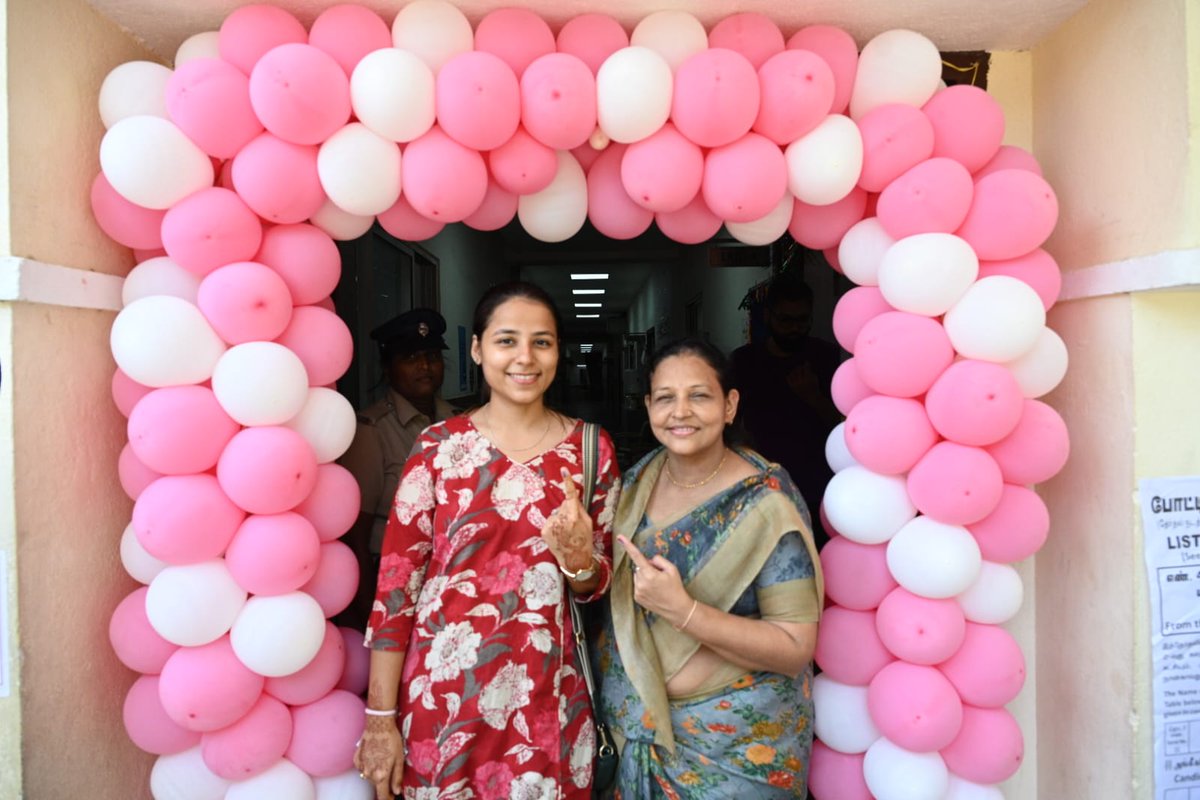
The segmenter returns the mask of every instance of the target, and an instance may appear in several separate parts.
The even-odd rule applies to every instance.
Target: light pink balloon
[[[114,403],[123,416],[128,417],[137,403],[147,394],[155,389],[136,382],[118,367],[114,372],[111,384],[111,392]]]
[[[287,285],[280,275],[263,264],[246,261],[232,263],[214,270],[200,284],[197,296],[197,304],[216,333],[229,344],[271,340],[285,331],[292,314],[292,297]]]
[[[597,125],[596,85],[594,74],[583,61],[576,57],[565,53],[549,53],[538,58],[525,70],[520,80],[521,108],[521,121],[530,135],[549,147],[555,149],[571,149],[587,143]]]
[[[339,628],[327,621],[325,637],[318,652],[308,664],[297,672],[287,676],[267,678],[264,692],[291,706],[303,705],[314,702],[327,694],[335,688],[343,673],[346,657],[346,642]]]
[[[820,558],[825,580],[826,595],[833,603],[851,610],[869,611],[878,607],[880,602],[898,585],[887,568],[886,555],[886,545],[865,545],[841,536],[833,536],[820,551]]]
[[[961,730],[955,740],[939,751],[947,767],[953,774],[979,784],[999,784],[1014,774],[1023,762],[1024,744],[1019,724],[1007,709],[987,709],[964,705]]]
[[[300,145],[318,145],[346,124],[351,114],[349,80],[339,63],[325,51],[308,44],[283,44],[265,53],[255,65],[250,75],[249,86],[250,100],[256,115],[268,131],[281,139]]]
[[[239,195],[227,189],[213,187],[199,191],[184,199],[168,210],[163,218],[161,231],[164,248],[169,256],[180,266],[202,277],[223,264],[250,259],[260,246],[263,234],[261,221]]]
[[[310,386],[323,386],[333,383],[347,371],[353,357],[353,342],[351,333],[345,323],[333,312],[314,306],[301,306],[295,308],[288,326],[275,341],[289,348],[299,357],[307,372]]]
[[[787,171],[785,158],[779,147],[761,135],[750,133],[732,143],[710,150],[706,157],[702,189],[706,206],[725,221],[748,222],[759,219],[774,209],[787,191]]]
[[[966,217],[971,204],[975,187],[967,170],[956,161],[945,158],[931,158],[910,169],[887,185],[879,195],[876,212],[880,222],[891,238],[898,239],[917,234],[934,232],[951,233],[958,229]]]
[[[964,703],[979,707],[1000,708],[1015,699],[1024,685],[1026,674],[1025,660],[1019,644],[1010,633],[999,626],[967,623],[963,643],[955,654],[938,666],[954,686]]]
[[[617,51],[629,45],[629,36],[619,22],[609,16],[595,13],[573,16],[559,31],[556,41],[558,51],[576,56],[585,63],[594,74],[608,57]]]
[[[1049,479],[1059,472],[1065,464],[1069,455],[1069,438],[1067,428],[1061,417],[1052,407],[1038,400],[1026,399],[1020,420],[1012,433],[1000,441],[987,447],[987,452],[997,461],[1006,483],[1029,485],[1040,483]]]
[[[167,211],[148,209],[132,203],[116,192],[102,172],[96,175],[91,187],[90,199],[93,215],[103,232],[119,244],[132,248],[154,249],[162,246],[161,223]]]
[[[340,540],[322,543],[317,569],[312,578],[301,589],[314,597],[322,608],[327,618],[335,616],[345,610],[353,599],[360,579],[358,561],[352,550]]]
[[[1042,245],[1054,229],[1058,215],[1058,204],[1054,191],[1043,178],[1024,169],[1009,169],[991,173],[976,181],[973,199],[965,219],[956,233],[971,245],[981,261],[1012,259],[1026,254]]]
[[[200,740],[200,734],[180,726],[167,715],[159,698],[159,680],[158,676],[142,675],[134,682],[126,695],[123,707],[123,722],[130,739],[140,750],[156,755],[167,755],[182,752],[198,744]]]
[[[928,391],[925,401],[930,420],[941,435],[948,439],[962,444],[980,446],[997,442],[1013,431],[1021,415],[1023,404],[1023,398],[1020,386],[1007,368],[995,363],[966,359],[957,362],[948,367]]]
[[[915,399],[877,395],[860,400],[850,411],[845,422],[844,436],[848,449],[855,460],[868,469],[879,474],[896,475],[908,472],[938,440],[938,436],[921,402]]]
[[[902,588],[896,588],[881,601],[876,616],[876,626],[882,642],[889,651],[898,658],[914,664],[929,665],[938,664],[953,655],[962,646],[967,625],[963,609],[955,599],[931,599],[916,595]]]
[[[311,522],[322,542],[331,541],[340,537],[348,531],[359,514],[361,500],[359,486],[352,473],[340,464],[319,464],[315,483],[309,495],[293,510]]]
[[[266,771],[284,756],[292,736],[292,718],[288,708],[275,698],[263,695],[247,713],[233,724],[220,730],[204,734],[202,738],[202,758],[208,769],[221,778],[234,781],[245,780]]]
[[[855,357],[845,361],[836,369],[832,378],[830,390],[832,399],[837,409],[844,415],[848,415],[853,408],[864,399],[873,395],[874,391],[863,381],[859,373]]]
[[[732,50],[710,47],[691,56],[681,64],[675,74],[670,119],[684,136],[701,147],[714,148],[732,144],[748,133],[757,118],[760,102],[760,90],[755,67],[742,55]]]
[[[1049,512],[1043,500],[1033,491],[1023,486],[1005,484],[1000,501],[995,510],[982,520],[967,527],[978,543],[983,560],[1001,563],[1013,563],[1029,557],[1038,551],[1047,539],[1050,525]]]
[[[631,199],[622,182],[622,159],[625,154],[625,145],[610,145],[601,155],[587,175],[588,199],[588,218],[599,232],[610,239],[623,240],[634,238],[647,230],[654,219],[654,213]]]
[[[934,154],[934,129],[928,118],[918,109],[906,104],[890,103],[875,107],[862,116],[857,122],[863,141],[863,166],[857,185],[870,192],[880,192],[894,180]]]
[[[404,197],[418,213],[434,221],[445,223],[461,221],[479,208],[486,193],[488,181],[487,165],[480,153],[452,139],[436,124],[426,133],[409,144],[405,150]],[[516,129],[515,123],[499,140],[497,144],[507,141]]]
[[[882,668],[872,681],[868,691],[868,707],[872,719],[883,735],[895,744],[912,752],[922,753],[937,750],[951,743],[959,733],[963,722],[963,707],[954,687],[936,668],[897,661]]]
[[[773,56],[783,51],[785,46],[783,34],[772,20],[763,14],[751,12],[743,12],[726,16],[713,27],[709,34],[709,48],[720,48],[732,50],[739,53],[749,61],[756,70],[763,66]]]
[[[857,686],[866,686],[884,666],[894,660],[881,641],[875,628],[875,613],[871,611],[857,611],[836,606],[831,606],[824,609],[813,658],[823,672],[836,682]]]
[[[244,520],[229,544],[225,557],[230,573],[238,584],[249,593],[257,595],[275,595],[296,591],[315,574],[322,544],[313,526],[307,519],[297,513],[285,512],[280,514],[252,515]]]
[[[933,319],[904,312],[894,311],[881,314],[868,321],[861,329],[855,341],[854,353],[859,375],[864,383],[876,392],[897,397],[915,397],[924,393],[954,359],[954,350],[942,325]]]
[[[165,476],[153,482],[139,495],[133,509],[132,523],[139,542],[147,553],[169,564],[191,564],[219,557],[225,550],[245,515],[225,494],[212,474],[205,474]]]
[[[249,80],[245,73],[229,62],[221,59],[204,58],[188,61],[176,67],[166,86],[166,105],[169,118],[208,155],[221,159],[231,159],[246,144],[263,131],[263,125],[256,115],[250,101]]]
[[[380,225],[390,234],[403,241],[416,242],[427,240],[438,234],[446,225],[429,219],[416,212],[403,194],[390,209],[378,215],[377,219]]]
[[[218,43],[221,59],[231,63],[247,75],[263,55],[277,46],[290,43],[304,43],[308,37],[303,25],[285,9],[258,3],[236,9],[225,18],[220,28]]]
[[[377,13],[363,6],[352,4],[344,4],[331,7],[322,12],[312,24],[308,37],[308,43],[330,55],[339,65],[348,78],[362,58],[372,51],[392,47],[393,41],[389,26]]]
[[[138,459],[132,448],[127,443],[123,448],[118,459],[118,478],[123,490],[131,500],[137,500],[146,487],[164,475],[151,469]]]
[[[858,60],[858,47],[853,37],[841,29],[826,25],[814,25],[803,28],[795,33],[787,42],[787,48],[807,50],[816,53],[829,65],[834,75],[835,83],[835,93],[830,113],[843,114],[848,107],[856,77]]]
[[[792,218],[787,230],[797,242],[810,249],[823,250],[830,248],[834,250],[834,260],[829,263],[840,272],[840,267],[836,266],[836,252],[837,246],[850,228],[865,217],[868,194],[856,186],[843,198],[831,204],[820,206],[810,205],[797,199],[794,204]]]
[[[494,10],[487,13],[476,27],[474,41],[475,49],[499,57],[519,79],[530,64],[544,55],[555,52],[556,45],[555,38],[548,24],[537,14],[527,9],[509,7]]]
[[[523,128],[519,128],[509,140],[489,153],[487,159],[492,176],[503,189],[518,195],[535,193],[547,187],[554,179],[557,169],[557,158],[553,149],[538,141]]]
[[[689,203],[677,211],[657,212],[655,216],[656,224],[663,233],[672,240],[685,244],[697,244],[708,240],[720,230],[723,221],[707,207],[702,193],[698,193]]]
[[[345,662],[342,675],[336,687],[356,695],[362,695],[368,687],[370,649],[364,646],[364,636],[362,632],[346,627],[340,627],[339,630],[345,643]]]
[[[159,695],[168,716],[178,724],[192,731],[215,731],[234,723],[252,708],[262,693],[264,678],[245,667],[233,652],[228,634],[211,643],[196,647],[182,647],[167,660],[160,677]]]
[[[489,178],[487,191],[479,208],[462,221],[466,225],[479,231],[493,231],[498,230],[512,221],[516,214],[518,206],[518,196],[502,188],[493,178]]]
[[[257,137],[244,147],[232,161],[231,176],[235,190],[249,208],[268,221],[281,224],[304,222],[320,209],[326,198],[317,169],[317,147],[288,142],[268,132]],[[248,260],[253,254],[225,260]]]
[[[1006,275],[1022,281],[1033,288],[1039,296],[1046,310],[1050,309],[1058,299],[1062,283],[1062,274],[1055,259],[1043,249],[1038,248],[1022,256],[1005,261],[982,261],[979,265],[978,279],[994,275]]]
[[[127,667],[137,672],[152,675],[159,674],[167,659],[180,647],[163,639],[151,625],[148,619],[145,606],[148,586],[141,586],[125,597],[113,612],[109,626],[109,640],[118,659]]]
[[[241,427],[223,409],[210,389],[202,386],[179,386],[155,389],[141,399],[130,414],[127,429],[130,445],[140,461],[153,470],[165,475],[183,475],[207,471],[215,465],[224,446]]]
[[[701,148],[681,134],[673,124],[668,122],[652,135],[628,146],[619,164],[620,179],[627,195],[640,206],[653,212],[672,212],[681,210],[696,198],[700,190],[704,174],[704,155]]]
[[[810,757],[808,788],[816,800],[874,800],[866,784],[863,769],[865,754],[844,754],[834,750],[818,740],[814,740]]]
[[[933,446],[909,473],[907,484],[912,502],[922,514],[949,525],[966,525],[980,521],[997,508],[1003,489],[1003,480],[1000,469],[995,460],[983,449],[944,441]]]
[[[478,151],[492,150],[509,139],[517,129],[521,114],[520,90],[518,80],[512,69],[496,55],[476,50],[457,54],[438,71],[436,78],[436,98],[437,122],[443,132],[464,147]],[[406,161],[406,169],[413,162]]]
[[[292,303],[297,306],[312,304],[331,295],[341,276],[341,256],[333,239],[321,229],[309,224],[274,225],[265,231],[260,249],[253,260],[268,266],[280,276],[290,292]]]
[[[262,426],[245,429],[234,436],[223,452],[217,466],[217,480],[232,501],[247,512],[258,514],[275,514],[292,509],[307,497],[316,481],[316,459],[311,447],[301,435],[288,428],[276,426]]]
[[[848,352],[853,353],[855,341],[862,328],[867,322],[883,313],[895,310],[887,303],[878,287],[872,286],[860,286],[852,289],[838,300],[833,313],[832,326],[836,341]]]
[[[980,87],[963,84],[951,86],[935,94],[922,109],[932,124],[935,136],[934,156],[952,158],[974,173],[988,163],[998,152],[1004,137],[1005,123],[1003,111],[998,101]]]
[[[364,702],[360,698],[345,691],[335,690],[324,697],[312,703],[292,709],[293,725],[292,740],[286,754],[287,759],[309,774],[318,777],[330,777],[352,768],[355,747],[364,730]]]
[[[770,57],[758,69],[760,92],[760,107],[752,129],[783,147],[814,129],[830,112],[834,98],[835,86],[832,70],[820,56],[805,50],[784,50]]]
[[[1040,176],[1043,174],[1040,165],[1035,157],[1027,151],[1019,147],[1011,145],[1002,145],[993,157],[981,168],[976,172],[974,178],[978,180],[988,174],[1007,169],[1024,169]]]

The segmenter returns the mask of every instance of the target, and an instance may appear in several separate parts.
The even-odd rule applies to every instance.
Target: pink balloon
[[[291,706],[303,705],[314,702],[333,690],[343,674],[346,657],[346,642],[339,628],[327,621],[325,637],[318,652],[308,664],[296,673],[282,677],[267,678],[264,692]]]
[[[148,619],[145,606],[148,587],[141,586],[125,597],[113,612],[109,626],[109,640],[117,657],[126,667],[143,674],[158,675],[168,659],[179,647],[163,639],[151,625]]]
[[[942,325],[934,319],[904,312],[889,311],[870,319],[861,329],[855,341],[854,351],[858,372],[864,383],[874,391],[898,397],[915,397],[926,392],[936,379],[954,360],[954,350]]]
[[[844,435],[847,446],[854,459],[871,471],[882,474],[901,474],[910,470],[939,439],[921,402],[913,399],[876,395],[860,400],[850,411],[845,422]]]
[[[825,589],[827,598],[838,605],[852,610],[869,611],[878,607],[880,603],[897,585],[886,564],[886,545],[864,545],[841,536],[833,536],[820,551],[820,558],[825,580]]]
[[[197,192],[182,200],[166,212],[162,224],[162,238],[164,247],[170,257],[180,266],[203,277],[223,264],[250,259],[260,246],[263,234],[260,220],[242,198],[230,190],[214,187]]]
[[[1058,215],[1058,204],[1054,191],[1043,178],[1024,169],[1009,169],[991,173],[976,181],[974,197],[964,221],[956,233],[970,244],[981,260],[1006,260],[1027,254],[1044,243],[1054,229]]]
[[[475,49],[497,56],[519,79],[533,61],[547,54],[554,53],[556,48],[555,38],[548,24],[537,14],[527,9],[509,7],[494,10],[487,13],[476,27],[474,42]]]
[[[390,209],[378,215],[377,219],[380,225],[390,234],[403,241],[416,242],[427,240],[436,235],[445,227],[444,223],[433,221],[416,212],[403,194]]]
[[[628,146],[619,164],[620,180],[628,197],[640,206],[653,212],[673,212],[681,210],[696,198],[700,190],[704,174],[704,156],[701,148],[682,135],[674,125],[668,122],[652,135]]]
[[[248,261],[232,263],[216,269],[203,279],[198,290],[197,304],[214,330],[223,340],[232,345],[246,342],[272,340],[285,330],[292,315],[292,297],[287,285],[280,275],[263,264]]]
[[[702,193],[706,204],[713,212],[726,221],[747,222],[759,219],[774,209],[787,191],[787,170],[783,153],[778,146],[759,134],[749,133],[731,144],[714,148],[707,154],[702,185]]]
[[[994,275],[1005,275],[1016,278],[1031,286],[1038,294],[1045,308],[1049,310],[1058,299],[1062,283],[1062,274],[1055,259],[1043,249],[1039,248],[1013,259],[1001,261],[982,261],[979,265],[978,279]]]
[[[131,248],[153,249],[162,246],[161,223],[167,211],[147,209],[132,203],[116,192],[102,172],[95,177],[91,187],[90,199],[93,215],[103,232],[116,242]]]
[[[867,191],[880,192],[894,180],[934,154],[934,129],[929,119],[918,109],[903,103],[889,103],[873,108],[861,117],[857,122],[863,141],[863,167],[857,184]]]
[[[725,17],[714,26],[709,34],[709,48],[718,48],[727,49],[737,52],[748,60],[756,70],[763,66],[773,56],[783,51],[785,46],[783,34],[770,18],[760,13],[742,12]]]
[[[996,509],[1003,491],[1003,479],[996,461],[982,449],[944,441],[933,446],[928,452],[910,471],[907,482],[908,490],[913,503],[920,512],[940,522],[951,525],[966,525],[980,521]]]
[[[517,77],[509,66],[496,55],[476,50],[460,53],[449,60],[438,72],[436,78],[436,104],[438,124],[445,133],[466,148],[479,151],[492,150],[507,141],[517,129],[521,114],[520,91]],[[413,162],[407,161],[406,168]]]
[[[333,312],[313,306],[301,306],[294,309],[291,320],[283,333],[274,340],[290,349],[300,358],[307,371],[310,386],[322,386],[333,383],[347,371],[353,357],[353,342],[351,333],[345,323]]]
[[[874,611],[857,611],[836,606],[831,606],[824,609],[814,653],[814,659],[823,672],[837,682],[857,686],[866,686],[884,666],[893,660],[876,632]]]
[[[153,258],[167,255],[166,250],[160,247],[159,248],[149,249],[133,248],[134,264],[140,264]]]
[[[1011,433],[1020,418],[1024,400],[1019,384],[1008,369],[998,364],[970,359],[965,359],[952,364],[935,382],[928,392],[924,403],[932,424],[943,437],[962,444],[980,446],[994,443]]]
[[[521,120],[525,128],[534,138],[554,149],[572,149],[586,143],[596,127],[597,119],[596,86],[594,74],[584,62],[575,56],[563,53],[549,53],[538,58],[525,70],[520,80],[521,108]]]
[[[872,286],[859,286],[850,290],[839,299],[833,312],[832,325],[836,341],[848,352],[853,353],[854,343],[863,326],[869,321],[883,313],[895,310],[887,303],[878,287]]]
[[[499,230],[512,221],[516,214],[518,205],[518,196],[502,188],[493,178],[489,178],[487,191],[479,208],[462,221],[466,225],[479,231],[492,231]]]
[[[290,43],[303,43],[307,41],[307,33],[301,23],[284,9],[263,4],[242,7],[234,10],[224,19],[219,32],[219,51],[222,59],[229,62],[248,75],[262,56],[277,46]]]
[[[832,399],[837,409],[844,415],[848,415],[853,408],[864,399],[873,395],[874,391],[863,381],[858,371],[856,358],[849,358],[836,369],[832,378],[830,390]]]
[[[359,486],[352,473],[340,465],[332,463],[318,465],[316,481],[308,497],[293,510],[304,517],[313,525],[322,542],[331,541],[340,537],[348,531],[359,514],[361,500]]]
[[[973,173],[988,163],[998,152],[1004,137],[1005,125],[1003,110],[995,99],[981,88],[964,84],[950,86],[935,94],[922,109],[932,124],[935,136],[934,156],[953,158]]]
[[[353,599],[360,579],[358,560],[353,551],[341,541],[324,542],[320,547],[320,555],[316,571],[312,577],[301,589],[314,597],[321,606],[327,618],[335,616],[345,610]]]
[[[836,245],[823,249],[822,254],[827,264],[837,273],[842,274],[842,270],[838,256],[838,247]],[[871,198],[872,196],[868,196],[868,206],[867,213],[864,213],[864,218],[873,212]]]
[[[656,212],[655,221],[661,232],[674,241],[686,244],[697,244],[708,240],[718,232],[722,225],[722,220],[708,208],[702,194],[698,193],[689,203],[677,211]]]
[[[311,447],[300,434],[288,428],[273,426],[259,426],[245,429],[234,436],[223,452],[217,466],[217,480],[230,499],[247,512],[257,514],[275,514],[292,509],[307,497],[316,481],[316,459]]]
[[[182,752],[200,743],[200,734],[182,727],[172,720],[165,711],[159,698],[159,676],[143,675],[134,682],[126,696],[123,708],[123,719],[126,731],[134,745],[146,752],[157,755],[166,755]]]
[[[1043,482],[1057,474],[1065,464],[1069,455],[1069,440],[1067,428],[1058,413],[1048,405],[1038,400],[1025,399],[1020,421],[1010,435],[987,448],[987,452],[995,459],[1007,483],[1029,485]]]
[[[487,167],[480,153],[463,145],[453,139],[435,125],[426,133],[409,144],[405,150],[404,173],[404,196],[418,213],[434,221],[445,223],[461,221],[479,208],[486,193],[488,182]],[[505,135],[497,141],[497,145],[507,141],[516,129],[515,124],[510,128],[504,124]]]
[[[318,145],[343,127],[351,116],[349,78],[335,59],[323,50],[308,44],[292,43],[273,48],[261,57],[250,74],[249,87],[250,100],[256,115],[268,131],[283,140],[299,145]]]
[[[153,470],[165,475],[184,475],[206,471],[215,466],[223,448],[241,426],[228,416],[210,389],[202,386],[179,386],[155,389],[141,399],[130,414],[127,429],[130,445],[140,461]]]
[[[281,224],[304,222],[316,213],[324,203],[326,198],[317,173],[317,148],[288,142],[267,132],[257,137],[248,144],[234,157],[231,172],[232,181],[237,193],[254,212],[268,221]],[[241,257],[226,259],[225,263],[236,260],[249,260],[252,254]],[[256,242],[255,253],[260,242]]]
[[[868,194],[857,186],[843,198],[831,204],[820,206],[809,205],[797,199],[794,203],[792,218],[787,230],[797,242],[810,249],[823,250],[831,248],[835,251],[842,238],[851,227],[864,218]]]
[[[225,550],[244,517],[242,511],[229,500],[212,474],[165,476],[153,482],[139,495],[133,509],[132,522],[137,539],[147,553],[169,564],[190,564],[219,557]]]
[[[202,758],[208,769],[221,778],[234,781],[243,780],[262,773],[279,761],[286,751],[292,736],[292,718],[287,706],[272,697],[263,695],[243,717],[231,725],[220,730],[204,734],[202,738]]]
[[[340,627],[339,630],[345,643],[345,662],[343,672],[336,688],[347,691],[355,695],[362,695],[366,690],[368,685],[369,669],[369,658],[370,650],[364,646],[364,636],[362,632],[346,627]]]
[[[315,574],[320,553],[321,543],[312,524],[300,514],[286,512],[278,514],[249,516],[244,520],[229,544],[225,557],[230,573],[237,583],[249,593],[257,595],[275,595],[296,591]]]
[[[557,158],[553,149],[539,142],[523,128],[519,128],[509,140],[488,154],[488,163],[492,176],[503,189],[518,195],[535,193],[547,187],[555,177],[557,169]]]
[[[219,730],[237,721],[251,709],[261,695],[265,679],[244,666],[234,653],[228,634],[211,643],[196,647],[182,647],[171,656],[165,664],[160,677],[159,695],[168,716],[178,724],[192,731],[206,732]]]
[[[1019,725],[1006,709],[987,709],[964,705],[961,730],[955,740],[939,751],[947,767],[955,775],[979,784],[998,784],[1014,775],[1023,760],[1024,744]]]
[[[880,194],[877,206],[877,217],[887,232],[894,240],[917,234],[934,232],[951,233],[957,230],[967,216],[975,188],[965,167],[953,160],[945,158],[931,158],[910,169],[887,185]]]
[[[111,392],[114,403],[123,416],[128,417],[139,400],[155,389],[136,382],[118,367],[114,372],[111,384]]]
[[[1000,563],[1013,563],[1030,557],[1040,549],[1048,536],[1050,524],[1049,513],[1044,502],[1035,492],[1023,486],[1005,484],[1000,501],[996,508],[989,516],[967,527],[978,544],[984,560]]]
[[[977,707],[998,708],[1014,700],[1024,685],[1026,674],[1025,661],[1020,646],[1010,633],[999,626],[970,623],[965,626],[965,636],[960,649],[938,667],[951,682],[964,702]]]
[[[954,654],[962,646],[967,626],[963,609],[955,599],[930,599],[913,594],[902,588],[896,588],[880,603],[876,618],[877,631],[885,647],[898,658],[914,664],[929,665],[938,664]]]
[[[868,692],[868,706],[872,719],[883,735],[895,744],[912,752],[929,752],[947,746],[956,738],[963,724],[963,707],[954,687],[936,668],[897,661],[883,667],[871,682]]]
[[[835,87],[832,70],[820,56],[805,50],[787,50],[776,53],[757,69],[761,95],[759,110],[752,129],[781,146],[789,144],[815,128],[829,113],[834,99]]]
[[[634,238],[647,230],[654,219],[654,213],[631,199],[622,182],[622,160],[625,154],[625,145],[609,145],[587,174],[588,200],[588,218],[599,232],[610,239],[623,240]]]
[[[681,64],[675,74],[671,113],[671,120],[683,135],[701,147],[714,148],[732,144],[747,134],[757,118],[760,102],[760,90],[755,67],[741,54],[733,50],[710,47],[691,56]],[[764,136],[763,142],[771,143]]]
[[[163,475],[151,469],[138,459],[128,442],[123,448],[118,459],[118,477],[123,490],[131,500],[136,500],[147,487]]]
[[[309,224],[276,225],[265,231],[260,249],[253,260],[268,266],[282,278],[288,289],[294,306],[312,304],[331,295],[341,276],[341,256],[333,239],[324,231]]]
[[[292,709],[293,727],[292,740],[286,754],[287,759],[309,774],[318,777],[329,777],[350,769],[353,765],[353,757],[357,741],[364,731],[364,701],[346,691],[334,690],[324,697],[312,703]]]
[[[830,113],[841,114],[848,108],[856,77],[858,60],[858,47],[852,36],[837,27],[822,25],[812,25],[798,31],[787,41],[787,48],[807,50],[816,53],[831,67],[835,81],[835,93]]]
[[[816,800],[874,800],[866,784],[863,770],[864,754],[844,754],[830,748],[819,740],[813,740],[809,769],[808,789]]]
[[[377,13],[361,5],[344,4],[331,7],[322,12],[312,24],[308,37],[309,44],[329,54],[349,77],[360,60],[371,51],[392,47],[393,41],[389,26]]]
[[[165,101],[169,117],[188,137],[207,154],[222,159],[232,158],[246,144],[263,131],[263,125],[256,115],[250,99],[249,80],[244,72],[226,60],[203,58],[185,62],[176,68],[167,83]]]
[[[573,17],[559,30],[556,43],[559,52],[574,55],[585,63],[594,74],[608,57],[618,50],[629,46],[629,36],[619,22],[604,14],[590,13]]]
[[[1027,151],[1019,147],[1010,145],[1002,145],[994,156],[981,168],[975,174],[975,179],[977,180],[991,173],[1007,169],[1024,169],[1040,176],[1042,172],[1040,165],[1035,157]]]

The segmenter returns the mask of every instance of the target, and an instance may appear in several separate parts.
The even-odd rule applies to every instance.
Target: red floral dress
[[[403,797],[424,800],[542,800],[589,797],[596,737],[586,687],[576,665],[571,619],[565,604],[565,579],[539,533],[547,518],[563,501],[561,468],[582,488],[582,422],[555,448],[525,463],[513,462],[490,443],[464,415],[436,424],[424,432],[406,465],[387,524],[377,592],[367,630],[367,641],[373,649],[406,651],[399,701],[399,718],[407,750]],[[594,522],[594,552],[602,580],[592,599],[606,592],[611,575],[610,536],[618,489],[618,472],[611,440],[601,431],[596,484],[589,512]]]

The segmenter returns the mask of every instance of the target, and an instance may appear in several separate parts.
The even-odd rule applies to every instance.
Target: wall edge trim
[[[120,311],[123,306],[122,297],[123,277],[53,264],[15,256],[0,257],[0,301],[30,303],[101,310]]]
[[[1059,297],[1060,302],[1094,298],[1113,295],[1169,289],[1200,288],[1200,249],[1162,251],[1119,261],[1096,265],[1063,273],[1062,288]]]

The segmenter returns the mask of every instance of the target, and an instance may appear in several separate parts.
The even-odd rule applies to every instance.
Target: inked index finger
[[[562,467],[561,472],[561,476],[563,480],[563,488],[565,496],[565,501],[569,503],[574,501],[578,501],[578,491],[570,472],[566,467]]]
[[[631,543],[625,536],[618,535],[616,539],[625,551],[635,568],[641,569],[650,566],[650,563],[638,548]]]

